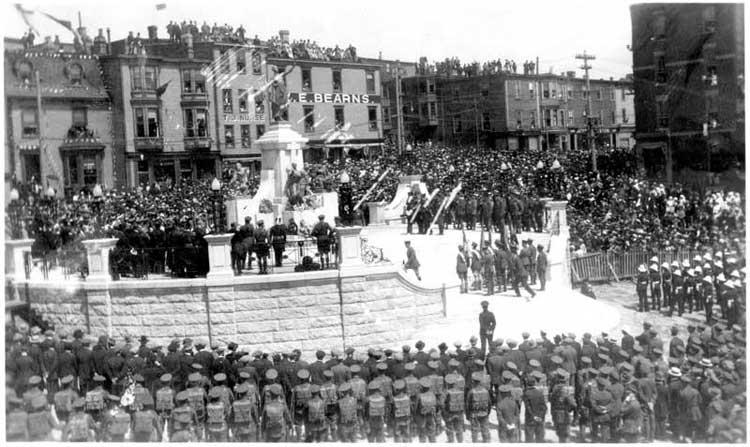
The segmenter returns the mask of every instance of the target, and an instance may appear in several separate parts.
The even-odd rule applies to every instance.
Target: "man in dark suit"
[[[526,291],[530,294],[532,298],[535,297],[535,292],[528,286],[528,274],[520,258],[517,253],[517,250],[514,246],[511,250],[511,260],[510,265],[513,287],[516,294],[519,298],[521,295],[519,288],[519,282]]]
[[[419,271],[420,264],[416,256],[416,253],[413,247],[411,246],[410,241],[405,241],[405,245],[407,249],[407,259],[404,265],[404,271],[413,270],[415,273],[418,280],[421,281],[421,277]]]
[[[548,263],[547,258],[543,245],[539,244],[537,248],[538,253],[536,259],[536,272],[539,279],[540,285],[540,291],[544,291],[546,284],[546,272]]]
[[[467,258],[467,254],[465,253],[463,245],[458,245],[458,251],[456,261],[456,271],[458,276],[460,280],[460,293],[463,294],[468,293],[468,281],[467,276],[469,261]]]
[[[254,245],[256,253],[258,258],[259,274],[268,274],[267,264],[269,253],[269,240],[268,231],[265,229],[263,220],[259,220],[253,235],[255,244]]]
[[[314,227],[311,233],[312,237],[316,238],[318,251],[320,255],[320,260],[321,268],[325,269],[329,268],[330,258],[332,231],[329,224],[325,220],[325,215],[319,215],[319,222]]]
[[[484,356],[486,352],[487,344],[492,342],[494,330],[496,326],[496,320],[494,314],[488,310],[489,302],[485,300],[481,302],[481,304],[483,310],[479,315],[480,335],[482,356]]]

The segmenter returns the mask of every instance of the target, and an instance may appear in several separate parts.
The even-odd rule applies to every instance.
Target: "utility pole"
[[[589,60],[595,60],[595,55],[587,54],[585,50],[584,50],[583,54],[577,54],[574,58],[583,60],[584,62],[580,68],[584,70],[585,75],[587,98],[587,132],[589,148],[591,154],[593,171],[597,172],[597,155],[595,147],[595,142],[594,129],[591,114],[591,96],[589,71],[592,67],[588,63]]]
[[[397,138],[397,144],[398,154],[401,155],[403,150],[403,122],[401,98],[401,73],[400,62],[396,60],[395,74],[396,96]]]
[[[476,145],[477,148],[479,148],[479,122],[478,113],[477,100],[475,97],[474,101],[474,105],[475,125]]]

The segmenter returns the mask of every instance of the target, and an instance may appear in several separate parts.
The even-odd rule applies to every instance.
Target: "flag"
[[[171,79],[164,84],[156,89],[156,95],[159,96],[163,95],[171,81]]]
[[[157,4],[156,5],[156,10],[158,11],[166,9],[167,6],[166,3],[159,3]]]
[[[72,25],[71,21],[59,19],[47,13],[42,12],[40,13],[67,29],[72,33],[79,43],[83,43],[82,39],[78,33]]]
[[[21,16],[24,22],[30,30],[32,30],[36,35],[41,35],[37,29],[30,23],[29,19],[34,13],[34,11],[24,9],[21,4],[17,3],[14,6],[18,12]]]

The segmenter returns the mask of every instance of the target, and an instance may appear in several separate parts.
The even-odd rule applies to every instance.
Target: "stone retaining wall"
[[[222,279],[204,279],[101,282],[74,283],[66,287],[59,284],[28,282],[30,304],[52,323],[69,328],[81,328],[95,335],[108,334],[119,337],[127,334],[136,337],[144,335],[159,343],[167,343],[174,337],[192,337],[227,343],[232,340],[243,346],[287,351],[296,348],[306,351],[337,348],[392,344],[414,337],[421,323],[444,317],[444,304],[441,289],[424,289],[410,283],[394,265],[375,267],[369,266],[333,271],[295,273],[273,276],[250,276]]]

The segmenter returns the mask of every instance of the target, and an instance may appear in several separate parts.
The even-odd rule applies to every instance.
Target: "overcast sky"
[[[383,58],[416,61],[423,55],[431,61],[457,56],[464,63],[502,58],[515,59],[521,72],[522,62],[540,57],[540,73],[552,70],[556,73],[577,68],[582,64],[573,57],[584,50],[596,56],[591,74],[595,78],[621,77],[631,71],[632,57],[626,46],[631,42],[630,2],[620,0],[516,1],[443,0],[429,1],[383,0],[360,1],[320,0],[245,1],[227,0],[202,1],[188,0],[33,0],[2,0],[4,29],[6,37],[22,37],[25,25],[13,6],[14,1],[20,1],[25,9],[42,11],[77,24],[78,11],[93,38],[98,28],[111,28],[113,40],[124,38],[130,30],[147,35],[146,25],[158,24],[160,37],[166,37],[165,25],[171,20],[197,20],[199,24],[228,23],[236,28],[242,24],[251,36],[257,33],[263,40],[283,29],[289,29],[292,38],[310,39],[327,46],[353,44],[360,56],[375,57],[382,51]],[[73,41],[64,29],[50,20],[38,18],[33,21],[43,35],[59,35],[63,41]],[[166,9],[157,12],[158,3],[166,3]]]

